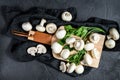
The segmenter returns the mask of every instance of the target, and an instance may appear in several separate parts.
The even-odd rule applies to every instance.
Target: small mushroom
[[[70,37],[66,39],[66,43],[69,44],[71,44],[75,42],[77,40],[73,37]]]
[[[86,51],[90,51],[90,50],[94,49],[94,44],[92,43],[88,43],[86,44],[85,44],[84,48]]]
[[[46,47],[44,45],[40,44],[38,45],[37,46],[37,53],[41,54],[42,53],[46,53],[47,51]]]
[[[44,25],[46,22],[46,20],[44,19],[42,19],[39,25],[36,25],[36,30],[41,32],[45,32],[45,28]]]
[[[86,53],[84,56],[83,63],[87,65],[91,65],[93,61],[91,56],[89,55],[91,54]]]
[[[60,55],[63,59],[67,59],[69,57],[70,53],[69,49],[63,49]]]
[[[65,62],[61,62],[59,67],[62,72],[66,72],[66,67]]]
[[[46,31],[51,34],[56,33],[54,32],[58,29],[57,28],[56,24],[52,23],[50,23],[46,25]]]
[[[51,46],[52,51],[56,54],[59,54],[62,50],[62,44],[61,46],[58,42],[54,42]]]
[[[67,72],[70,73],[74,72],[74,71],[76,67],[75,63],[71,63],[68,67]]]
[[[70,12],[66,11],[67,12],[63,12],[61,18],[62,16],[62,20],[65,21],[71,21],[72,19],[72,14]]]
[[[22,24],[22,28],[24,31],[28,31],[32,30],[32,26],[30,22],[26,22]]]
[[[116,44],[114,40],[110,39],[109,39],[105,41],[105,46],[110,49],[114,48]]]
[[[89,37],[90,41],[94,43],[97,43],[100,39],[100,38],[99,34],[95,33],[92,33]]]
[[[100,52],[96,49],[98,48],[93,48],[95,49],[91,50],[91,54],[93,58],[99,59],[100,55]]]
[[[74,44],[72,43],[68,46],[71,48],[75,47],[74,46]]]
[[[83,64],[82,66],[81,64],[77,66],[75,70],[75,71],[77,74],[81,74],[85,71],[84,70]]]
[[[118,40],[120,37],[119,33],[116,28],[111,28],[109,31],[110,34],[113,39],[114,40]]]
[[[84,47],[84,42],[81,38],[80,40],[76,40],[74,44],[74,48],[77,50],[82,50]]]
[[[27,49],[27,53],[33,56],[35,56],[35,53],[37,53],[37,48],[35,47],[30,47]]]
[[[66,34],[66,30],[62,29],[60,30],[58,30],[55,35],[56,35],[57,39],[63,39],[64,38]]]
[[[66,67],[69,67],[70,63],[68,63],[67,62]]]

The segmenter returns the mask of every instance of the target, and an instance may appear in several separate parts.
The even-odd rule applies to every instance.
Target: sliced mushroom
[[[116,28],[111,28],[109,31],[110,34],[113,39],[114,40],[118,40],[120,37],[120,35]]]
[[[36,25],[36,30],[41,32],[45,32],[45,28],[44,25],[46,22],[46,20],[44,19],[42,19],[39,25]]]
[[[91,65],[93,61],[91,56],[89,55],[91,54],[86,53],[84,56],[84,58],[83,63],[87,65]]]
[[[62,20],[65,21],[71,21],[72,19],[72,14],[70,12],[66,11],[67,12],[63,12],[61,18],[62,16]]]
[[[100,58],[100,52],[96,49],[98,48],[94,48],[91,52],[92,57],[98,59]]]
[[[75,42],[77,40],[73,37],[70,37],[66,39],[66,43],[69,44],[71,44]]]
[[[67,72],[70,73],[74,72],[74,71],[76,67],[75,63],[71,63],[68,67]]]
[[[41,54],[42,53],[46,53],[47,51],[46,47],[44,45],[40,44],[38,45],[37,46],[37,53]]]
[[[56,54],[59,54],[62,50],[62,44],[61,46],[58,42],[54,42],[51,46],[52,51]]]
[[[105,46],[110,49],[114,48],[116,44],[114,40],[110,39],[109,39],[105,41]]]
[[[52,23],[50,23],[46,25],[46,31],[51,34],[56,33],[54,32],[58,29],[57,28],[56,24]]]
[[[32,26],[30,22],[26,22],[22,24],[22,28],[24,31],[28,31],[32,30]]]
[[[94,43],[97,43],[100,39],[100,38],[99,34],[95,33],[92,33],[89,37],[90,41]]]
[[[74,48],[77,50],[82,50],[84,47],[84,42],[81,38],[80,40],[76,40],[74,44]]]
[[[66,72],[66,67],[65,62],[61,62],[59,67],[62,72]]]
[[[92,43],[88,43],[86,44],[85,44],[84,48],[86,51],[90,51],[90,50],[94,49],[94,44]]]
[[[63,59],[67,59],[69,57],[70,53],[69,49],[63,49],[60,55]]]
[[[75,70],[75,71],[77,74],[81,74],[85,71],[84,70],[83,64],[82,66],[81,64],[77,66]]]
[[[64,38],[66,34],[66,30],[62,29],[63,30],[58,30],[55,35],[56,35],[57,39],[63,39]]]
[[[33,56],[35,56],[35,53],[37,53],[37,48],[35,47],[30,47],[27,49],[27,53]]]

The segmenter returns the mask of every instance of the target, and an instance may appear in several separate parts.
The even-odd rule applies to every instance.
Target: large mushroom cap
[[[46,31],[51,34],[56,33],[54,32],[58,29],[57,28],[56,24],[52,23],[50,23],[46,25]]]
[[[32,24],[31,26],[30,22],[26,22],[22,24],[22,28],[24,31],[28,31],[32,30]]]
[[[85,44],[84,48],[86,51],[90,51],[90,50],[94,49],[94,44],[89,42],[90,43]]]
[[[81,38],[80,40],[76,40],[74,44],[74,48],[77,50],[82,50],[84,47],[84,42]]]
[[[70,53],[69,49],[63,49],[60,55],[63,59],[67,59],[69,57]]]
[[[109,39],[105,41],[105,46],[110,49],[114,48],[116,44],[114,40],[110,39]]]
[[[109,31],[109,32],[111,36],[114,40],[118,40],[120,37],[120,35],[116,28],[111,28]]]
[[[70,12],[66,11],[67,12],[63,12],[61,18],[62,16],[62,20],[67,21],[71,21],[72,19],[72,14]]]
[[[76,67],[75,63],[71,63],[68,67],[67,71],[68,73],[72,73],[75,69]]]
[[[58,39],[63,39],[64,38],[66,34],[66,30],[62,29],[60,30],[58,30],[55,35],[57,38]]]
[[[38,45],[37,46],[37,53],[41,54],[42,53],[46,53],[47,51],[46,47],[44,45],[40,44]]]
[[[35,47],[30,47],[27,49],[27,53],[33,56],[35,56],[35,53],[37,53],[37,48]]]
[[[90,41],[94,43],[97,43],[100,39],[100,38],[99,34],[95,33],[92,33],[89,37]]]
[[[83,64],[82,66],[81,64],[77,66],[75,70],[75,71],[77,74],[81,74],[85,71],[84,70]]]

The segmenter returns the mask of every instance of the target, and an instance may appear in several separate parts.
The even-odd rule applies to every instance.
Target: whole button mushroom
[[[94,44],[89,42],[90,43],[85,44],[84,49],[87,51],[92,51],[90,50],[94,49]]]
[[[99,34],[95,33],[92,33],[89,37],[90,41],[94,43],[97,43],[100,39],[100,38]]]
[[[74,72],[74,71],[76,67],[75,63],[71,63],[68,67],[67,72],[70,73]]]
[[[62,29],[60,30],[58,30],[55,35],[57,38],[58,39],[63,39],[64,38],[66,34],[66,30]]]
[[[95,49],[91,50],[91,54],[93,58],[99,59],[100,55],[100,52],[96,49],[98,48],[93,48]]]
[[[82,66],[81,64],[77,66],[75,70],[75,71],[77,74],[81,74],[85,71],[84,70],[83,64]]]
[[[38,44],[37,47],[37,53],[41,54],[42,53],[46,53],[47,51],[46,47],[44,45],[40,44]]]
[[[61,62],[59,67],[62,72],[66,72],[66,67],[65,62]]]
[[[61,15],[63,21],[71,21],[72,19],[72,14],[70,12],[66,11],[62,13],[62,17]]]
[[[91,56],[89,55],[91,54],[86,53],[84,56],[84,61],[83,59],[84,64],[91,65],[93,61]]]
[[[109,31],[110,35],[113,39],[114,40],[118,40],[120,37],[119,33],[116,28],[111,28]]]
[[[110,39],[109,39],[105,41],[105,46],[110,49],[114,48],[116,44],[114,40]]]
[[[44,25],[46,22],[46,20],[44,19],[42,19],[39,25],[36,25],[36,30],[41,32],[45,32],[45,28]]]
[[[51,47],[52,51],[56,54],[58,54],[62,51],[62,47],[64,47],[57,42],[53,42],[55,43],[52,43]]]
[[[66,43],[69,44],[71,44],[75,42],[77,40],[73,37],[70,37],[66,39]]]
[[[35,56],[35,53],[37,53],[37,48],[35,47],[30,47],[27,49],[27,53],[33,56]]]
[[[51,34],[56,33],[54,32],[58,29],[57,28],[56,24],[52,23],[50,23],[46,25],[46,31]]]
[[[60,55],[63,59],[67,59],[69,57],[70,53],[69,49],[63,49]]]
[[[74,44],[74,48],[77,50],[82,50],[84,47],[84,42],[81,38],[80,40],[76,40]]]
[[[31,26],[30,22],[26,22],[22,24],[22,28],[24,31],[28,31],[32,30],[32,24]]]

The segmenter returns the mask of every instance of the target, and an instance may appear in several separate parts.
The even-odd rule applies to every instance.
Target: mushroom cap
[[[71,63],[68,67],[67,72],[70,73],[74,72],[74,71],[76,67],[75,63]]]
[[[69,44],[71,44],[75,42],[77,40],[73,37],[70,37],[66,39],[66,43]]]
[[[90,43],[85,44],[84,48],[86,51],[90,51],[90,50],[94,49],[94,44],[90,42]]]
[[[110,35],[112,36],[113,40],[118,40],[120,37],[120,35],[116,28],[111,28],[109,31]]]
[[[64,38],[66,34],[66,30],[62,29],[63,30],[58,30],[55,35],[57,38],[58,39],[63,39]]]
[[[45,32],[45,27],[44,27],[40,25],[36,25],[36,30],[41,32]]]
[[[52,51],[56,54],[58,54],[62,51],[62,47],[64,47],[57,42],[53,42],[55,43],[52,43],[51,47]]]
[[[47,51],[46,47],[44,45],[40,44],[38,44],[37,47],[37,53],[41,54],[42,53],[46,53]]]
[[[32,26],[30,22],[26,22],[22,24],[22,28],[24,31],[28,31],[32,30]]]
[[[81,38],[80,40],[76,40],[74,44],[74,48],[77,50],[82,50],[84,47],[84,42]]]
[[[82,61],[86,63],[84,64],[91,65],[93,61],[91,56],[89,55],[91,54],[86,53],[84,56],[84,61]]]
[[[110,49],[114,48],[116,44],[114,40],[110,39],[109,39],[105,41],[105,46]]]
[[[69,57],[70,53],[69,49],[63,49],[60,55],[63,59],[67,59]]]
[[[67,11],[66,11],[62,13],[62,17],[61,15],[63,21],[71,21],[72,19],[73,18],[71,13]]]
[[[37,48],[35,47],[30,47],[27,49],[27,53],[33,56],[35,56],[35,53],[37,53]]]
[[[100,39],[100,37],[98,33],[92,33],[89,37],[90,41],[94,43],[97,43]]]
[[[51,34],[56,33],[54,32],[58,29],[57,28],[56,24],[52,23],[50,23],[46,25],[46,31]]]
[[[85,71],[84,70],[83,64],[82,66],[81,64],[77,66],[75,70],[75,71],[77,74],[81,74]]]
[[[100,57],[100,52],[96,49],[98,48],[93,48],[95,49],[91,50],[91,54],[93,58],[99,59]]]
[[[62,72],[65,72],[66,71],[66,67],[65,62],[61,62],[59,67]]]

